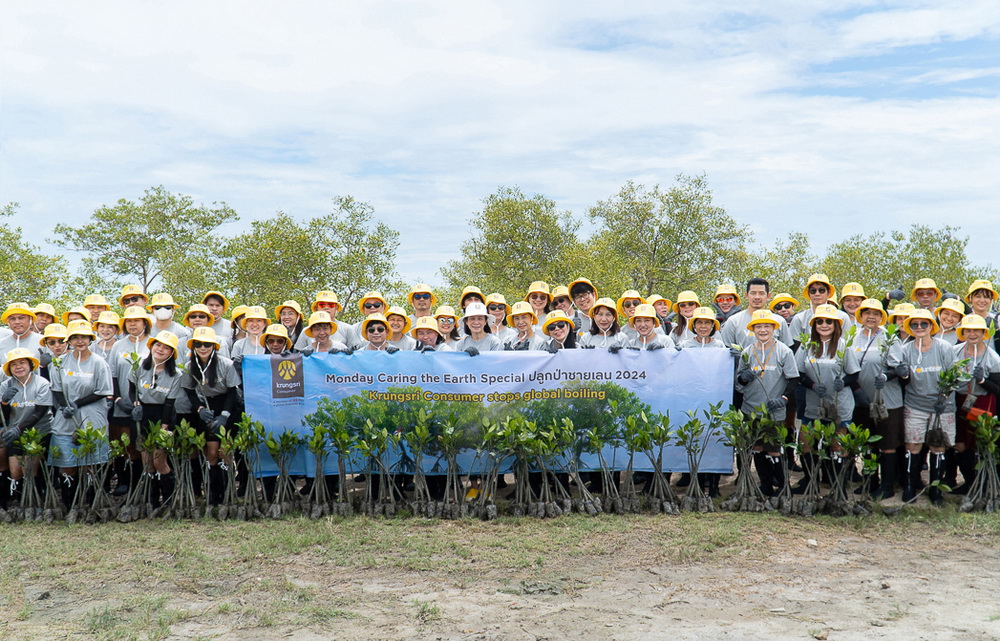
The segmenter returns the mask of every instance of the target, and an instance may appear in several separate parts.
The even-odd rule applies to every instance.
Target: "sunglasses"
[[[828,325],[826,324],[832,325],[836,322],[832,319],[822,318],[819,318],[815,319],[815,324],[820,325]]]
[[[340,306],[336,303],[326,302],[321,302],[316,305],[317,309],[325,310],[326,309],[336,309]]]
[[[189,321],[190,320],[208,320],[209,316],[202,314],[192,314],[188,316]]]
[[[554,304],[559,305],[561,305],[566,304],[566,305],[570,304],[570,299],[565,297],[560,297],[553,300]]]
[[[491,304],[487,307],[489,311],[497,311],[504,310],[504,312],[506,308],[504,305],[498,304]]]
[[[909,325],[911,329],[925,329],[931,326],[930,322],[926,321],[912,321]]]
[[[677,306],[682,307],[697,306],[697,303],[693,302],[679,302]]]
[[[553,330],[560,330],[568,327],[568,323],[564,321],[558,321],[550,324],[549,327],[550,331]]]
[[[379,325],[375,325],[373,326],[369,326],[367,330],[368,333],[382,333],[386,331],[386,327]]]
[[[815,287],[807,289],[809,294],[824,294],[828,292],[828,289],[824,287]]]
[[[192,343],[195,349],[207,348],[209,347],[214,348],[217,346],[213,343],[207,342],[196,341]]]
[[[549,296],[543,293],[532,293],[530,294],[529,295],[529,299],[541,299],[548,300]]]
[[[636,307],[641,304],[641,301],[628,300],[622,303],[623,308],[631,308]]]
[[[45,345],[50,347],[58,345],[62,343],[62,340],[58,339],[46,339],[45,341]]]
[[[718,296],[716,299],[717,302],[735,302],[735,298],[731,296]]]
[[[152,306],[153,311],[154,310],[158,310],[167,309],[169,310],[174,308],[171,306],[167,306],[161,305],[159,306]]]
[[[432,297],[430,293],[415,293],[417,294],[413,294],[412,298],[415,300],[428,300]]]
[[[382,303],[378,302],[374,302],[376,303],[364,303],[363,306],[366,309],[376,309],[382,307]]]
[[[144,300],[144,298],[139,296],[129,296],[131,297],[124,298],[123,297],[122,302],[126,304],[131,303],[140,302],[138,301]]]
[[[455,324],[455,319],[448,317],[442,317],[437,319],[438,323],[449,324]]]
[[[794,306],[793,303],[787,302],[783,303],[779,303],[774,306],[774,309],[777,310],[791,309]]]

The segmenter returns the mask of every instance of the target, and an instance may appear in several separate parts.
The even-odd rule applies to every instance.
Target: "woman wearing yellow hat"
[[[337,325],[325,310],[311,313],[308,324],[303,333],[311,342],[305,347],[297,350],[306,356],[316,353],[324,353],[328,352],[339,353],[350,351],[347,345],[331,337],[336,333]]]
[[[488,322],[488,311],[486,305],[480,302],[473,302],[466,305],[462,321],[464,335],[455,345],[456,351],[463,351],[474,357],[484,351],[503,351],[503,346],[498,338],[493,334]]]
[[[342,309],[336,293],[329,291],[319,291],[310,307],[312,312],[323,311],[328,314],[334,327],[330,340],[344,344],[347,349],[357,349],[363,342],[354,326],[348,323],[337,321],[337,316]],[[303,333],[298,342],[293,347],[298,351],[310,345],[310,338]]]
[[[386,320],[389,326],[389,330],[388,344],[399,350],[404,350],[411,351],[415,349],[417,340],[408,334],[412,324],[410,319],[403,308],[399,306],[391,306],[388,310],[386,316]]]
[[[638,306],[646,303],[645,299],[635,290],[627,290],[616,300],[616,307],[619,317],[624,319],[624,323],[622,327],[622,331],[625,335],[627,340],[631,342],[637,335],[636,331],[629,321],[635,313]]]
[[[678,346],[683,349],[698,348],[727,348],[726,344],[716,336],[721,326],[713,309],[706,307],[698,307],[688,322],[688,329],[694,335],[684,341]]]
[[[631,315],[628,319],[628,323],[635,336],[629,342],[629,347],[642,350],[655,351],[666,347],[675,348],[673,341],[665,335],[655,332],[661,323],[652,305],[640,304],[634,308]]]
[[[849,321],[845,326],[846,329],[856,324],[856,313],[862,303],[867,297],[861,284],[854,282],[849,282],[842,287],[839,301],[841,309],[848,315]]]
[[[544,321],[545,316],[551,309],[552,295],[548,284],[542,280],[532,282],[526,295],[523,300],[529,303],[537,318],[539,323]]]
[[[458,326],[458,318],[452,306],[439,306],[435,311],[435,319],[441,334],[444,338],[446,344],[453,348],[456,343],[462,338]]]
[[[955,396],[953,392],[943,399],[938,390],[939,374],[957,361],[954,347],[934,336],[940,329],[932,313],[925,309],[916,309],[904,320],[904,330],[913,337],[913,341],[903,345],[895,368],[898,377],[906,382],[903,413],[906,448],[906,476],[904,480],[903,501],[912,501],[920,484],[921,463],[919,456],[927,435],[937,415],[941,430],[940,439],[927,444],[930,451],[929,476],[931,483],[943,477],[945,450],[955,444]],[[929,487],[928,493],[930,500],[937,505],[943,500],[940,487]]]
[[[10,415],[0,429],[0,457],[7,460],[9,468],[0,472],[0,507],[7,508],[20,500],[21,483],[25,471],[20,463],[24,452],[17,440],[26,429],[34,428],[45,435],[43,443],[47,448],[51,426],[51,415],[49,410],[52,405],[50,383],[37,374],[39,363],[32,348],[20,347],[9,351],[3,355],[3,372],[7,377],[0,385],[0,402],[9,409]]]
[[[487,296],[486,303],[488,313],[489,311],[488,322],[492,333],[505,345],[515,338],[517,334],[516,330],[508,325],[508,317],[511,311],[511,307],[506,301],[505,297],[499,293],[492,293]]]
[[[997,396],[1000,392],[1000,358],[988,341],[989,329],[984,318],[975,313],[964,316],[957,330],[959,343],[954,349],[959,360],[968,359],[966,370],[972,379],[956,393],[955,403],[958,408],[956,419],[955,455],[964,480],[963,486],[952,485],[954,494],[966,494],[976,474],[977,458],[974,420],[984,412],[995,415],[997,411]]]
[[[56,367],[52,365],[53,360],[61,358],[70,348],[65,339],[68,337],[66,326],[60,323],[54,323],[47,325],[39,342],[40,348],[37,353],[40,366],[38,372],[40,376],[50,381]]]
[[[599,298],[590,311],[590,315],[592,322],[591,330],[579,334],[577,342],[578,347],[586,349],[599,348],[608,349],[611,353],[616,353],[623,347],[627,346],[628,342],[618,323],[618,313],[616,303],[609,298]]]
[[[368,316],[361,323],[361,336],[366,341],[361,349],[363,351],[384,351],[391,353],[398,351],[397,348],[392,347],[388,342],[390,331],[387,319],[382,314],[376,313]]]
[[[303,315],[300,304],[293,300],[286,300],[275,308],[276,323],[283,325],[286,329],[294,347],[303,330]]]
[[[101,313],[94,325],[95,332],[98,338],[91,347],[91,351],[110,362],[111,352],[112,348],[119,338],[121,317],[115,312],[108,311]]]
[[[548,348],[548,340],[536,334],[535,329],[538,319],[532,305],[523,301],[518,301],[512,307],[511,313],[506,320],[513,329],[516,335],[503,347],[508,350],[520,351],[529,350],[544,350]]]
[[[417,349],[422,352],[447,351],[454,351],[447,343],[444,336],[439,328],[437,321],[432,316],[424,316],[417,319],[411,332],[412,337],[416,339],[418,345]]]
[[[555,310],[547,316],[545,321],[542,326],[542,330],[545,335],[549,337],[548,351],[554,353],[560,349],[575,349],[577,346],[577,334],[574,330],[574,326],[572,320],[561,310]]]
[[[701,307],[699,298],[695,292],[686,290],[679,293],[676,301],[673,305],[674,318],[673,319],[674,326],[669,335],[670,337],[678,347],[687,339],[694,336],[688,328],[688,321],[692,318],[694,313],[697,308]]]
[[[266,349],[261,343],[261,337],[269,324],[270,318],[265,308],[261,306],[250,306],[239,321],[246,333],[244,337],[235,342],[231,350],[231,358],[239,369],[244,355],[260,355],[266,353]]]
[[[969,286],[965,300],[971,307],[973,313],[983,318],[987,325],[992,321],[995,315],[993,307],[997,300],[1000,296],[993,286],[991,282],[987,280],[976,280]]]
[[[936,337],[953,345],[957,344],[959,341],[956,330],[965,314],[965,306],[962,302],[955,298],[944,298],[934,312],[935,316],[940,326],[940,330]]]

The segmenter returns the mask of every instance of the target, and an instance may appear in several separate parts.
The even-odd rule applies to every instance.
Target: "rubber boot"
[[[324,481],[326,485],[328,496],[332,499],[336,499],[339,491],[339,475],[324,475]]]
[[[6,510],[9,506],[10,490],[10,479],[9,472],[5,471],[0,471],[0,509]]]
[[[126,495],[132,486],[134,480],[137,479],[135,463],[129,460],[125,457],[115,457],[114,466],[115,476],[117,480],[117,484],[114,489],[112,495],[118,497]]]
[[[954,488],[951,493],[958,495],[963,495],[967,494],[976,478],[977,453],[973,450],[968,450],[961,452],[956,452],[957,465],[961,472],[963,477],[963,481],[962,485]]]
[[[896,452],[882,452],[879,458],[881,477],[881,481],[879,487],[872,497],[876,500],[882,500],[890,498],[894,496],[894,487],[897,476],[898,456]]]
[[[9,485],[9,504],[11,508],[20,506],[22,495],[22,485],[21,481],[11,478]]]
[[[157,509],[162,505],[161,494],[161,475],[157,473],[149,475],[149,491],[150,503],[153,509]]]
[[[796,462],[795,453],[795,447],[786,447],[784,451],[784,455],[789,462],[789,470],[792,472],[802,472],[802,467]]]
[[[176,478],[174,472],[169,472],[165,474],[158,474],[160,487],[161,500],[163,504],[168,504],[172,498],[176,484]]]
[[[191,473],[193,493],[195,497],[199,497],[203,496],[204,478],[203,467],[197,456],[192,459],[191,469]]]
[[[941,474],[942,478],[942,482],[950,488],[955,488],[958,484],[957,477],[959,469],[959,460],[958,453],[952,448],[948,448],[944,453],[944,470]]]
[[[218,505],[222,503],[225,489],[226,475],[220,464],[217,464],[209,467],[209,487],[207,492],[209,505]]]
[[[765,452],[755,452],[753,458],[759,481],[759,487],[762,493],[767,497],[774,496],[775,492],[773,484],[773,472],[769,458]]]
[[[62,502],[68,511],[72,506],[77,486],[76,478],[67,474],[63,474],[59,484]]]
[[[768,461],[771,467],[771,479],[774,489],[774,495],[776,496],[780,494],[784,488],[786,481],[783,468],[781,455],[775,456],[771,455],[767,455]]]
[[[930,453],[929,462],[929,481],[931,485],[928,490],[928,496],[931,502],[935,505],[941,505],[943,501],[942,491],[940,487],[932,485],[935,481],[939,481],[943,483],[943,478],[946,472],[946,463],[944,453]]]
[[[905,456],[905,468],[906,474],[904,477],[903,502],[911,502],[916,496],[917,490],[917,485],[921,472],[921,463],[918,455],[911,453],[908,450]]]
[[[238,450],[235,454],[235,458],[237,483],[237,497],[244,497],[249,487],[251,487],[252,480],[249,476],[249,470],[246,462],[246,458],[243,452]]]
[[[811,480],[811,475],[810,468],[814,466],[818,455],[811,453],[803,453],[801,456],[803,472],[803,476],[799,481],[792,489],[792,494],[799,495],[804,494]]]

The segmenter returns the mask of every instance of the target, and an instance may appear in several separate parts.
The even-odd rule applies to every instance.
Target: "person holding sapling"
[[[625,336],[620,330],[618,322],[618,312],[614,301],[609,298],[599,298],[589,312],[592,322],[591,330],[579,334],[577,342],[578,346],[585,349],[598,348],[608,349],[612,353],[617,353],[622,347],[626,346],[628,342]]]
[[[799,374],[794,355],[789,347],[777,339],[775,335],[780,326],[780,321],[767,309],[756,311],[745,328],[754,334],[754,342],[742,349],[736,376],[736,388],[742,395],[741,411],[748,416],[757,416],[762,406],[774,422],[784,421],[788,401],[792,396]],[[754,455],[754,461],[761,483],[761,489],[767,496],[775,496],[786,483],[781,462],[781,445],[777,440],[777,433],[771,432],[761,444],[761,451]]]
[[[503,346],[498,338],[491,333],[491,329],[488,323],[488,311],[486,305],[481,302],[472,302],[467,304],[462,321],[465,335],[455,344],[456,351],[463,351],[472,356],[476,356],[483,351],[503,351]]]
[[[413,337],[408,335],[411,328],[411,322],[404,309],[398,306],[393,306],[388,309],[386,319],[390,329],[388,340],[389,345],[399,350],[403,350],[412,351],[416,346],[416,341]]]
[[[505,298],[502,294],[496,293],[491,293],[486,300],[487,309],[489,313],[488,322],[491,332],[505,345],[517,336],[517,331],[508,325],[508,317],[511,312],[511,306],[507,303]]]
[[[575,349],[577,346],[577,334],[574,330],[573,320],[560,310],[555,310],[547,316],[545,321],[542,325],[542,330],[545,335],[550,337],[547,348],[552,354],[561,349]]]
[[[0,403],[9,407],[9,417],[0,426],[0,459],[8,463],[8,469],[0,473],[0,499],[4,500],[0,507],[6,508],[20,500],[20,485],[25,473],[20,461],[24,453],[18,441],[24,431],[33,428],[43,435],[43,446],[48,448],[51,430],[51,415],[49,410],[52,405],[50,383],[36,373],[40,363],[30,348],[22,347],[8,351],[4,356],[3,372],[7,377],[0,385]],[[31,475],[37,470],[30,470]]]
[[[181,384],[191,404],[195,409],[195,426],[206,438],[204,453],[209,465],[209,488],[208,501],[211,506],[222,502],[227,476],[220,464],[219,448],[220,444],[220,434],[223,429],[232,430],[236,420],[235,411],[238,404],[237,388],[240,384],[240,378],[231,360],[219,354],[220,342],[211,327],[198,327],[187,342],[191,355]],[[286,350],[290,348],[291,343],[286,334],[284,338]],[[266,332],[262,339],[268,337]]]
[[[842,313],[831,305],[819,305],[812,312],[809,322],[811,330],[805,343],[800,344],[796,352],[796,364],[801,375],[800,383],[806,390],[805,399],[804,422],[820,421],[834,424],[838,432],[843,432],[851,421],[855,407],[854,389],[858,389],[858,376],[860,369],[855,352],[849,348],[852,343],[844,339]],[[804,465],[806,475],[796,489],[804,491],[808,483],[808,470],[816,466]],[[803,457],[817,457],[813,454],[803,447]],[[843,464],[834,460],[835,465]]]
[[[626,290],[616,302],[616,308],[620,318],[625,318],[625,323],[621,330],[630,342],[637,337],[637,333],[630,321],[634,314],[637,307],[647,303],[636,290]]]
[[[311,339],[311,344],[297,350],[306,356],[316,353],[332,352],[337,353],[349,352],[347,345],[331,338],[336,331],[337,325],[326,312],[321,311],[310,314],[308,325],[304,331],[304,335]]]
[[[810,321],[818,307],[827,304],[836,297],[836,289],[826,275],[821,273],[811,275],[803,289],[803,295],[809,301],[810,306],[796,314],[793,318],[789,327],[793,341],[792,346],[794,350],[801,334],[808,334],[811,330]],[[840,321],[840,327],[846,327],[850,321],[846,313],[831,305]]]
[[[546,350],[548,346],[548,340],[543,336],[536,334],[535,329],[537,325],[537,316],[531,305],[523,301],[518,301],[512,306],[512,310],[507,318],[507,322],[515,331],[514,337],[507,342],[504,347],[507,350],[517,351],[538,350]]]
[[[688,324],[694,313],[701,306],[698,296],[692,291],[686,290],[679,293],[677,299],[672,308],[675,315],[673,319],[674,326],[669,336],[678,348],[687,339],[693,337],[693,332],[689,329]]]
[[[966,494],[976,476],[976,427],[974,423],[984,413],[995,415],[997,411],[997,396],[1000,392],[1000,358],[988,341],[990,332],[984,318],[976,314],[969,314],[963,318],[957,330],[957,337],[960,342],[955,348],[956,357],[961,361],[968,361],[964,369],[971,377],[969,381],[961,386],[956,393],[955,401],[958,408],[956,419],[956,434],[954,448],[958,466],[964,479],[963,485],[953,489],[954,494]]]
[[[411,331],[411,336],[417,340],[417,351],[425,352],[446,351],[454,351],[452,347],[447,343],[444,336],[439,328],[437,321],[431,316],[424,316],[417,319],[414,327]]]
[[[719,337],[720,324],[712,308],[698,307],[688,321],[689,331],[694,335],[680,343],[679,348],[726,348],[727,346]],[[753,336],[753,331],[744,329],[743,333]],[[735,316],[730,318],[727,323],[731,322]]]
[[[656,332],[660,323],[659,317],[651,304],[641,304],[636,306],[628,322],[635,335],[629,342],[628,348],[653,351],[668,348],[675,348],[673,341],[665,335]],[[713,334],[718,325],[713,316],[710,325],[710,330]],[[713,311],[709,308],[702,308],[709,312]]]
[[[65,341],[70,347],[51,379],[54,417],[52,423],[52,449],[49,460],[49,465],[60,467],[62,499],[67,509],[71,507],[77,484],[78,468],[82,465],[94,465],[106,462],[109,454],[108,441],[101,442],[100,450],[81,461],[73,452],[77,430],[89,425],[107,434],[108,424],[106,399],[114,393],[111,367],[104,359],[93,354],[89,347],[96,337],[89,320],[77,320],[70,323]]]
[[[579,334],[590,330],[592,320],[589,313],[596,302],[599,296],[595,286],[587,278],[578,278],[569,284],[569,293],[578,311],[570,317],[574,324],[577,333]]]
[[[880,477],[881,481],[873,496],[877,501],[893,497],[898,467],[898,450],[903,442],[903,392],[895,372],[895,365],[899,362],[900,344],[897,332],[890,334],[884,327],[888,317],[878,299],[865,299],[855,311],[858,331],[850,347],[861,369],[858,380],[859,386],[855,393],[856,405],[854,415],[855,424],[869,427],[871,434],[881,437],[877,443]]]
[[[933,314],[925,309],[915,309],[903,323],[904,329],[913,337],[913,341],[903,344],[896,370],[899,378],[906,383],[903,412],[906,450],[903,500],[908,502],[914,499],[920,482],[921,464],[919,455],[925,441],[930,451],[929,478],[931,484],[943,478],[945,450],[955,442],[955,391],[941,392],[942,375],[948,374],[958,360],[953,346],[932,336],[940,330]],[[936,504],[942,501],[941,488],[932,485],[928,492],[930,500]]]
[[[940,306],[933,311],[940,327],[940,331],[935,337],[954,345],[959,342],[956,331],[958,326],[965,314],[965,305],[960,301],[954,298],[942,299]]]
[[[770,297],[770,287],[768,281],[762,278],[752,278],[747,281],[746,292],[747,308],[730,316],[722,326],[720,339],[727,346],[735,345],[745,346],[751,344],[754,340],[753,332],[747,331],[746,327],[756,311],[768,309],[768,301]],[[790,346],[793,342],[785,317],[780,316],[776,318],[781,324],[776,334],[776,339]]]

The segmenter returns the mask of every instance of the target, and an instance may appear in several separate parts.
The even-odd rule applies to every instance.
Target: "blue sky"
[[[527,193],[542,193],[581,217],[589,206],[616,193],[625,181],[669,184],[678,173],[706,174],[718,202],[767,244],[791,231],[806,231],[818,249],[851,235],[923,224],[959,224],[972,238],[969,251],[975,263],[992,263],[992,239],[1000,237],[1000,155],[1000,2],[634,2],[618,8],[602,2],[180,2],[9,2],[0,7],[0,200],[20,202],[21,224],[34,242],[44,243],[56,223],[86,219],[95,208],[159,184],[203,202],[226,201],[240,213],[243,225],[281,210],[303,220],[329,212],[332,197],[345,194],[373,204],[378,217],[401,232],[398,271],[409,282],[441,280],[437,272],[468,235],[467,219],[499,185],[518,185]]]

